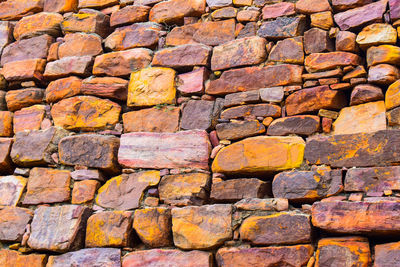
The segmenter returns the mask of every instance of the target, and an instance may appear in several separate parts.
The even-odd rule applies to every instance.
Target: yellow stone
[[[397,31],[390,24],[380,23],[377,23],[366,26],[358,35],[356,41],[363,50],[369,47],[384,44],[396,44],[397,40]]]
[[[369,132],[373,132],[386,129],[386,124],[385,105],[384,101],[378,101],[376,102],[371,102],[359,105],[343,108],[340,112],[338,117],[333,124],[333,134],[337,135],[342,134],[351,134]]]
[[[311,26],[314,27],[320,28],[326,30],[328,30],[335,25],[334,24],[332,13],[331,11],[324,11],[326,12],[321,12],[312,14],[310,15],[311,21]]]
[[[46,12],[42,12],[37,14],[25,17],[18,21],[16,25],[13,33],[16,40],[24,38],[29,38],[37,36],[44,34],[48,34],[54,36],[58,36],[61,30],[60,24],[63,20],[63,16],[61,14],[55,13]]]
[[[373,66],[379,64],[386,64],[384,63],[395,65],[400,65],[400,47],[399,47],[392,45],[379,45],[381,46],[376,46],[370,47],[367,51],[367,63],[368,67]]]
[[[398,106],[400,106],[400,79],[389,86],[388,90],[386,91],[385,100],[386,109],[389,110]]]
[[[217,155],[212,165],[212,172],[231,174],[261,174],[273,171],[280,171],[299,167],[303,160],[305,145],[304,140],[300,137],[281,137],[259,136],[246,139],[223,148]]]
[[[131,74],[128,92],[128,99],[127,104],[129,107],[140,106],[149,106],[161,104],[173,104],[176,96],[175,77],[176,72],[173,69],[160,67],[152,67],[140,70]]]

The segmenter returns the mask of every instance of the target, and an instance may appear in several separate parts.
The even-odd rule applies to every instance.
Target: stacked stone
[[[400,266],[400,146],[400,50],[397,39],[400,34],[400,0],[166,0],[0,0],[0,176],[0,267],[104,266],[111,267],[217,266],[222,267],[249,266],[253,267],[292,266],[300,267],[359,266],[391,267]]]

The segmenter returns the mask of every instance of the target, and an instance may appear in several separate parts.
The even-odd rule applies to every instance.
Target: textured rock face
[[[27,179],[20,176],[1,176],[0,179],[0,205],[3,206],[15,206],[18,204],[20,197],[21,197],[26,185],[27,181]]]
[[[78,265],[82,264],[90,266],[103,265],[109,267],[117,267],[121,266],[121,262],[120,255],[121,253],[119,249],[113,248],[88,248],[72,252],[66,253],[62,255],[58,256],[51,256],[49,257],[47,265],[52,267],[71,266]]]
[[[14,207],[4,207],[0,209],[0,241],[11,241],[15,242],[21,241],[26,227],[31,220],[33,216],[33,212],[29,209]]]

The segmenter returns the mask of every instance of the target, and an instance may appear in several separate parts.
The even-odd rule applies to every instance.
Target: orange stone
[[[7,106],[8,110],[12,111],[16,111],[25,107],[28,107],[36,104],[40,104],[42,101],[44,93],[44,90],[39,88],[26,88],[28,89],[12,90],[7,92],[6,97]]]
[[[86,76],[90,76],[92,68],[93,62],[93,58],[90,56],[75,56],[71,57],[65,57],[55,61],[49,62],[46,66],[45,72],[44,73],[44,77],[49,80],[57,79],[65,77],[72,75]]]
[[[366,267],[370,266],[371,260],[371,254],[369,244],[367,239],[363,237],[341,237],[337,238],[324,238],[318,241],[318,248],[316,254],[316,258],[315,267],[334,266],[353,266]]]
[[[385,101],[386,109],[389,110],[394,108],[400,106],[400,80],[399,80],[390,85],[386,92],[385,97]]]
[[[85,32],[83,33],[96,33],[102,37],[102,38],[106,38],[110,32],[109,23],[109,16],[105,15],[99,11],[88,9],[81,9],[78,14],[73,13],[67,14],[61,24],[61,28],[64,33]]]
[[[330,3],[326,0],[300,0],[296,2],[295,8],[297,12],[307,14],[311,14],[325,11],[329,11],[331,10]]]
[[[114,5],[118,4],[120,2],[117,0],[79,0],[79,9],[86,8],[100,9],[108,7]]]
[[[348,66],[349,65],[356,66],[361,64],[361,57],[356,54],[351,53],[347,52],[331,52],[329,53],[313,53],[306,57],[305,62],[305,67],[308,72],[315,72],[333,69],[340,67]]]
[[[187,45],[183,45],[170,48],[166,48],[158,51],[155,54],[152,62],[152,66],[160,66],[174,68],[181,68],[197,66],[205,66],[209,65],[209,60],[212,48],[201,44],[189,44]]]
[[[93,74],[96,75],[122,76],[128,75],[134,71],[147,67],[150,63],[152,59],[153,53],[151,50],[143,48],[130,49],[130,50],[114,52],[101,55],[96,57],[93,68]]]
[[[91,96],[75,96],[75,97],[64,99],[54,105],[51,110],[51,114],[54,121],[54,125],[70,130],[87,131],[94,131],[113,127],[119,120],[119,116],[121,111],[121,107],[112,101]]]
[[[149,22],[145,22],[143,23],[138,23],[118,28],[104,40],[104,44],[106,48],[116,51],[124,50],[133,48],[142,47],[154,48],[158,43],[159,38],[159,34],[162,28],[160,24]]]
[[[43,1],[41,0],[33,0],[29,1],[23,0],[10,0],[6,1],[2,1],[0,4],[0,20],[17,20],[23,17],[43,10]]]
[[[46,106],[42,105],[33,105],[33,106],[25,108],[23,108],[19,110],[14,113],[14,121],[13,119],[14,127],[14,132],[16,133],[21,131],[30,130],[40,130],[42,121],[43,121],[46,111]]]
[[[90,217],[87,222],[85,243],[86,247],[122,247],[129,246],[131,242],[131,236],[133,216],[132,212],[128,211],[108,211],[94,214]]]
[[[74,184],[72,194],[72,198],[71,203],[74,204],[82,204],[93,200],[95,196],[96,190],[100,187],[100,183],[98,181],[94,180],[84,180],[82,181],[76,181]]]
[[[68,171],[54,169],[42,168],[35,168],[31,169],[27,186],[27,191],[23,201],[23,205],[34,205],[46,203],[51,203],[64,202],[70,200],[70,172]]]
[[[330,11],[324,11],[326,12],[315,13],[310,15],[311,23],[311,27],[315,27],[320,28],[326,30],[328,30],[334,26],[334,22],[332,12]]]
[[[192,24],[184,25],[180,27],[175,27],[167,34],[166,41],[166,45],[169,46],[174,46],[188,44],[194,44],[198,43],[192,38],[195,33],[200,27],[202,23],[194,23]]]
[[[157,108],[143,109],[126,113],[123,114],[123,118],[124,130],[125,133],[132,132],[174,132],[178,131],[179,123],[180,111],[179,107],[166,107],[162,108]]]
[[[11,138],[0,138],[0,174],[11,174],[14,170],[12,161],[10,156],[11,148],[13,143],[13,139]]]
[[[0,137],[8,137],[13,136],[13,113],[8,111],[0,111]]]
[[[46,34],[57,37],[61,34],[60,24],[63,20],[62,14],[54,13],[43,12],[37,14],[25,17],[18,21],[14,29],[13,33],[16,40],[24,38],[29,38],[41,35]]]
[[[50,82],[46,89],[45,94],[46,102],[51,103],[53,103],[63,99],[64,98],[66,98],[80,94],[81,90],[82,80],[79,78],[72,76],[70,77],[64,78]]]
[[[7,81],[26,81],[32,80],[43,81],[43,74],[45,69],[46,63],[46,59],[31,59],[29,60],[11,62],[3,65],[3,70],[2,68],[1,73]]]
[[[183,24],[184,17],[199,17],[205,12],[206,4],[206,0],[172,0],[170,1],[162,2],[155,5],[150,11],[149,20],[159,23],[174,24]]]
[[[151,8],[152,7],[146,6],[135,5],[131,6],[127,6],[111,14],[110,22],[110,26],[113,27],[119,26],[132,23],[143,22],[147,21],[148,15]]]
[[[370,47],[367,51],[367,62],[368,66],[371,66],[384,63],[396,65],[400,65],[400,47],[399,47],[392,45],[379,45],[381,46],[376,46]]]
[[[44,3],[44,11],[47,12],[52,12],[61,13],[72,12],[77,11],[78,5],[78,1],[80,0],[45,0]]]
[[[81,92],[85,95],[92,95],[112,99],[123,101],[126,101],[127,97],[128,81],[120,78],[114,77],[90,77],[82,81]]]
[[[48,256],[44,254],[31,254],[25,255],[13,250],[2,249],[1,251],[0,249],[0,266],[5,267],[24,267],[28,266],[33,267],[44,267],[46,266],[47,258]]]
[[[200,25],[199,29],[195,32],[193,36],[193,40],[210,46],[215,46],[231,41],[235,39],[235,19],[230,19],[228,20],[214,21],[210,21],[204,22]]]
[[[102,39],[98,36],[93,34],[77,33],[71,34],[66,34],[63,40],[64,42],[59,45],[58,52],[58,58],[68,57],[75,56],[95,56],[103,53],[102,44]]]

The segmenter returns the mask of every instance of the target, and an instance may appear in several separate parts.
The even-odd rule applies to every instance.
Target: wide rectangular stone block
[[[333,202],[317,202],[312,205],[312,222],[313,226],[317,227],[329,232],[338,233],[358,234],[381,235],[400,235],[400,218],[397,211],[400,209],[400,202],[394,201],[360,202],[335,201]]]
[[[393,129],[369,133],[364,133],[343,135],[325,136],[319,135],[308,138],[305,150],[305,159],[311,164],[326,164],[335,167],[364,167],[390,164],[400,162],[400,148],[396,145],[400,140],[400,130]]]
[[[43,79],[43,73],[45,69],[46,63],[46,59],[28,59],[30,60],[17,61],[4,64],[3,68],[1,71],[1,73],[7,81],[29,81],[27,80],[42,81]]]
[[[121,165],[128,168],[149,168],[153,169],[174,168],[192,168],[209,169],[208,161],[211,149],[211,145],[209,141],[207,132],[198,130],[186,131],[175,133],[130,133],[121,135],[121,145],[118,154],[118,160]]]
[[[74,56],[72,57],[65,57],[56,61],[50,62],[46,65],[46,68],[44,73],[44,77],[48,79],[57,79],[65,77],[72,75],[85,76],[90,76],[93,64],[93,58],[90,56],[82,56],[78,57]]]
[[[98,266],[117,267],[121,267],[121,253],[120,249],[114,248],[87,248],[76,251],[70,252],[57,256],[50,256],[48,260],[47,267],[53,267],[76,266]]]

